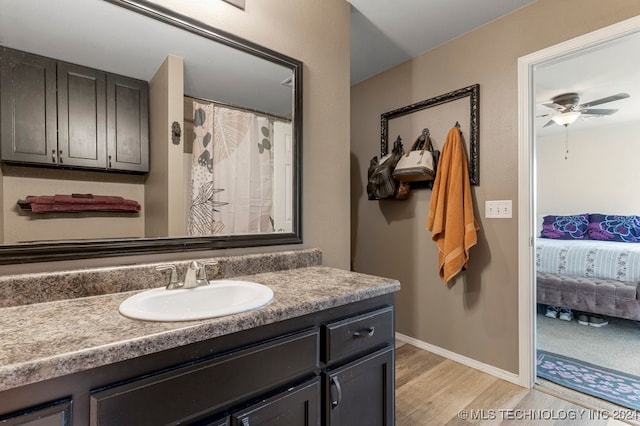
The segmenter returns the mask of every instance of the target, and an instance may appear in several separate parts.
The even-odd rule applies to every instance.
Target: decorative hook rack
[[[414,113],[422,110],[442,105],[450,102],[467,98],[469,99],[468,143],[469,169],[470,185],[479,185],[479,104],[479,84],[475,84],[470,86],[460,89],[403,107],[381,114],[380,137],[381,135],[381,156],[387,155],[388,151],[388,125],[390,120]],[[461,129],[460,123],[456,121],[456,128]]]

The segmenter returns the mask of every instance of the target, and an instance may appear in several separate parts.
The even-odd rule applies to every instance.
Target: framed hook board
[[[471,185],[479,185],[479,83],[381,114],[381,157],[387,154],[389,145],[389,133],[394,141],[397,136],[401,136],[405,152],[410,149],[415,140],[425,128],[429,129],[434,149],[441,150],[449,130],[455,125],[459,123],[465,144],[468,161],[469,175]],[[412,187],[420,188],[425,186],[420,183],[412,183]]]

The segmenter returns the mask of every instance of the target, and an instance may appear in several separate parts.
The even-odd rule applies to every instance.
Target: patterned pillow
[[[629,242],[640,242],[640,216],[631,215],[631,216],[610,215],[596,214],[591,214],[588,229],[588,238],[595,240]]]
[[[544,216],[543,221],[541,235],[542,238],[558,239],[588,239],[587,232],[589,224],[589,214],[580,214],[578,215],[563,216],[553,215]]]

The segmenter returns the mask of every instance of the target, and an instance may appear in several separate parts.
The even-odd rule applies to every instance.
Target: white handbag
[[[433,180],[435,178],[433,148],[428,129],[424,129],[422,133],[416,140],[408,153],[403,155],[397,164],[393,173],[393,177],[400,182],[413,182]],[[421,150],[414,150],[423,139],[424,144]]]

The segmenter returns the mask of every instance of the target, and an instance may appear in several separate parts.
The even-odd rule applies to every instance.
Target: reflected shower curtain
[[[269,119],[252,113],[194,101],[194,136],[192,169],[191,174],[192,192],[189,222],[189,234],[195,236],[273,232],[272,214],[273,206],[273,159],[271,147],[272,126]]]

